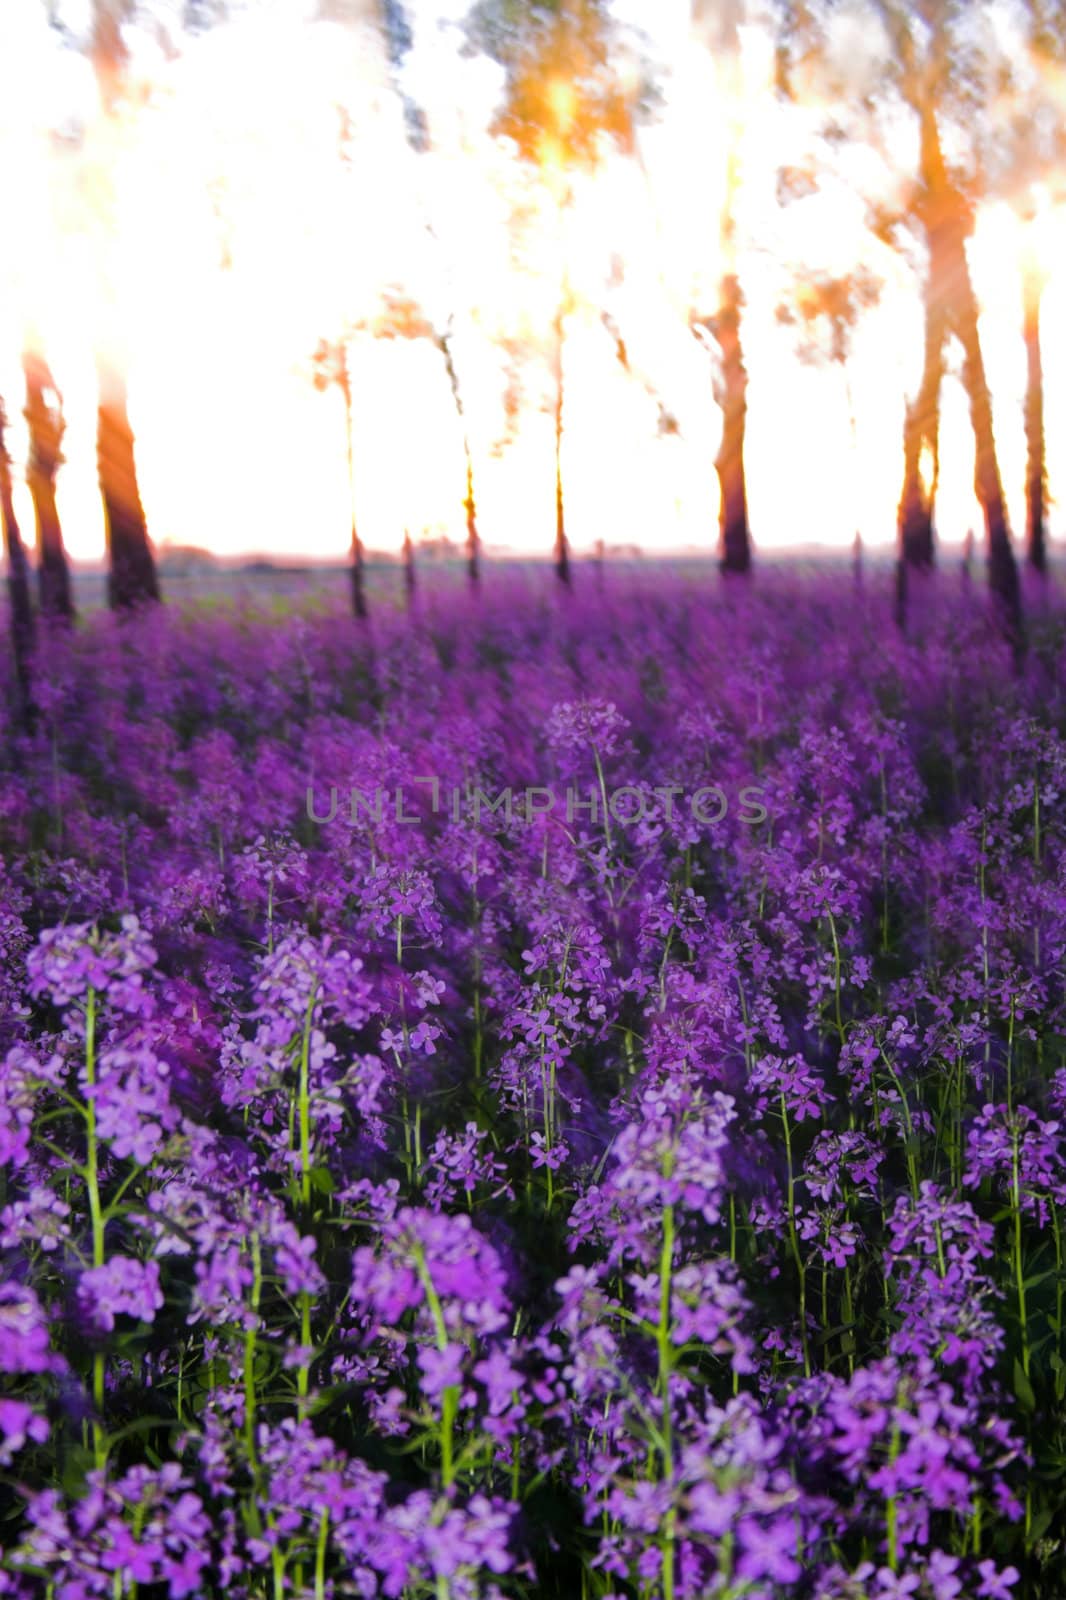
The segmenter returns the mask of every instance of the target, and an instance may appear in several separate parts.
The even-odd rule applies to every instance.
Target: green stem
[[[92,1236],[92,1262],[94,1268],[101,1267],[105,1259],[104,1219],[100,1196],[95,1106],[96,1064],[95,1032],[96,1024],[96,991],[90,986],[87,995],[85,1022],[86,1032],[85,1058],[87,1095],[85,1104],[86,1142],[87,1149],[85,1171]],[[103,1424],[105,1395],[106,1359],[103,1351],[97,1349],[93,1356],[93,1379],[92,1383],[94,1414],[92,1429],[95,1466],[99,1470],[105,1466],[107,1453]]]
[[[663,1237],[660,1258],[660,1300],[657,1339],[659,1367],[658,1382],[662,1406],[662,1449],[663,1478],[672,1485],[674,1468],[670,1384],[673,1361],[671,1326],[672,1269],[675,1238],[675,1222],[673,1206],[668,1204],[663,1208]],[[675,1527],[676,1514],[672,1505],[666,1516],[661,1533],[662,1585],[663,1600],[674,1600]]]
[[[306,1416],[309,1385],[309,1365],[302,1361],[297,1373],[298,1414],[301,1419]],[[301,1291],[299,1298],[301,1317],[301,1344],[304,1349],[311,1347],[310,1308],[310,1296],[307,1291]]]
[[[441,1399],[441,1465],[442,1481],[445,1488],[450,1487],[455,1478],[454,1455],[454,1429],[458,1411],[459,1386],[449,1385],[443,1392]],[[440,1300],[435,1288],[424,1254],[420,1246],[415,1246],[414,1256],[419,1278],[422,1283],[435,1332],[437,1348],[442,1352],[447,1349],[449,1341]]]
[[[243,1368],[245,1419],[245,1443],[249,1465],[254,1471],[256,1463],[255,1431],[256,1409],[255,1361],[256,1355],[258,1311],[261,1288],[261,1254],[258,1234],[253,1231],[250,1238],[253,1266],[253,1278],[251,1304],[251,1325],[245,1330]]]
[[[842,1045],[845,1040],[845,1031],[842,1016],[842,965],[841,956],[835,921],[832,913],[827,911],[827,915],[831,936],[834,959],[835,1022]]]
[[[311,1196],[310,1099],[309,1062],[312,1025],[317,992],[317,983],[312,988],[305,1018],[301,1042],[300,1072],[298,1109],[299,1121],[301,1179],[301,1200],[305,1210],[309,1208]]]
[[[595,745],[592,746],[603,810],[603,817],[605,841],[608,854],[612,853],[612,838],[604,772],[598,750]]]
[[[898,1569],[898,1510],[896,1497],[893,1495],[888,1497],[886,1508],[886,1526],[888,1550],[888,1564],[890,1569],[894,1574]],[[898,1424],[894,1422],[889,1451],[889,1464],[894,1463],[898,1456],[900,1445],[900,1432]]]
[[[790,1243],[799,1281],[799,1306],[800,1328],[805,1377],[811,1377],[811,1364],[808,1338],[806,1304],[806,1271],[799,1245],[795,1221],[794,1189],[795,1185],[790,1126],[785,1096],[782,1091],[780,1098],[787,1164],[787,1211]]]
[[[316,1548],[313,1600],[325,1600],[325,1565],[328,1542],[329,1518],[329,1505],[323,1505],[320,1516]]]
[[[919,1184],[915,1152],[913,1147],[915,1142],[915,1131],[908,1101],[900,1078],[882,1048],[881,1055],[890,1077],[900,1096],[906,1134],[905,1153],[912,1198],[917,1201],[919,1193]]]
[[[1017,1129],[1012,1132],[1012,1206],[1014,1230],[1013,1249],[1018,1308],[1022,1345],[1022,1361],[1024,1374],[1028,1377],[1030,1370],[1030,1355],[1027,1320],[1027,1310],[1022,1249],[1022,1224],[1020,1198],[1019,1143]]]

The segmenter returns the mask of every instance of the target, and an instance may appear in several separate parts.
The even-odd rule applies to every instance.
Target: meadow
[[[0,728],[0,1595],[15,1600],[236,1597],[624,1600],[1050,1600],[1066,1592],[1066,1347],[1064,1341],[1066,822],[1066,626],[1057,589],[1031,610],[1030,650],[1018,665],[967,583],[942,574],[896,630],[888,582],[765,572],[749,587],[655,569],[575,583],[490,573],[480,596],[425,589],[410,615],[378,606],[363,627],[337,602],[187,604],[52,628],[38,642],[34,729]]]

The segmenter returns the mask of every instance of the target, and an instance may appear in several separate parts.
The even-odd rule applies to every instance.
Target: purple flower
[[[32,1288],[10,1281],[0,1284],[0,1368],[9,1374],[55,1372],[63,1369],[65,1362],[50,1350],[49,1323]]]
[[[42,1443],[49,1437],[50,1428],[47,1419],[35,1413],[30,1405],[16,1399],[0,1399],[0,1466],[9,1466],[15,1454],[30,1441]]]
[[[1011,1590],[1021,1577],[1019,1571],[1014,1566],[1008,1566],[998,1572],[992,1560],[983,1560],[978,1565],[978,1570],[981,1580],[977,1593],[981,1600],[1011,1600]]]
[[[27,960],[30,995],[46,995],[60,1008],[84,1002],[90,988],[106,998],[120,1010],[140,1013],[148,1001],[142,990],[142,975],[154,967],[157,957],[150,939],[134,914],[123,915],[118,934],[100,930],[89,922],[45,929]]]
[[[116,1254],[102,1265],[85,1270],[79,1279],[77,1292],[79,1305],[91,1327],[99,1333],[113,1330],[115,1315],[126,1314],[148,1322],[154,1321],[155,1314],[165,1303],[160,1285],[158,1264],[153,1261],[146,1262]]]
[[[422,1392],[431,1400],[438,1401],[446,1388],[460,1385],[466,1351],[462,1345],[449,1343],[442,1351],[432,1346],[419,1349],[417,1360],[421,1375]]]

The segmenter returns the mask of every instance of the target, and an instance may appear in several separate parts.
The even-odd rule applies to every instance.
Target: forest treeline
[[[1066,8],[1044,0],[691,0],[692,48],[709,51],[719,92],[737,108],[726,149],[693,154],[694,172],[705,158],[725,162],[726,178],[718,220],[720,274],[713,305],[692,304],[688,326],[712,358],[710,379],[723,426],[714,464],[720,487],[718,546],[721,572],[741,577],[753,564],[744,453],[748,412],[743,249],[736,203],[745,120],[763,114],[760,99],[743,93],[744,30],[762,29],[772,37],[776,64],[773,99],[816,111],[822,125],[817,155],[779,173],[778,198],[798,202],[845,172],[841,154],[862,145],[898,168],[907,149],[917,152],[886,205],[883,193],[864,194],[870,230],[922,272],[924,333],[920,383],[904,414],[898,511],[897,618],[905,622],[910,577],[935,565],[941,392],[953,343],[959,353],[975,449],[975,494],[983,516],[989,588],[1006,632],[1020,652],[1024,638],[1020,583],[992,420],[992,404],[968,248],[981,201],[1006,200],[1031,222],[1041,193],[1055,192],[1066,144],[1061,112],[1066,71]],[[495,61],[504,85],[493,131],[543,182],[561,218],[575,205],[573,177],[596,167],[609,149],[639,161],[639,129],[655,119],[662,92],[654,60],[607,0],[476,0],[465,20],[465,48]],[[5,414],[0,400],[0,489],[17,685],[27,707],[35,632],[72,623],[75,605],[55,493],[65,430],[63,403],[43,350],[28,346],[23,361],[28,454],[24,470],[35,513],[36,575],[15,514]],[[97,461],[106,528],[110,605],[121,611],[160,600],[160,588],[139,487],[124,373],[115,357],[98,357]],[[1040,575],[1047,564],[1047,477],[1040,328],[1046,265],[1031,251],[1024,270],[1026,486],[1025,560]],[[777,315],[797,330],[798,353],[847,365],[852,332],[880,289],[864,266],[849,273],[807,275]],[[130,93],[127,29],[161,14],[141,0],[93,0],[78,33],[51,4],[48,20],[93,63],[102,118],[120,116]],[[474,462],[451,320],[439,327],[413,300],[399,293],[365,334],[432,340],[446,369],[465,454],[465,517],[469,579],[478,583],[481,563]],[[413,47],[412,22],[399,0],[321,0],[322,19],[376,26],[414,152],[432,147],[427,117],[411,94],[405,65]],[[550,352],[555,481],[554,561],[559,580],[571,580],[563,448],[567,422],[564,347],[572,293],[564,269],[545,346]],[[348,352],[354,329],[321,344],[315,359],[315,382],[343,394],[351,497],[352,609],[359,618],[367,614],[361,537],[354,512],[352,384]],[[184,37],[221,25],[237,7],[220,0],[182,0],[170,21]],[[601,320],[628,372],[626,332],[604,308]],[[413,545],[405,538],[409,593],[413,590]],[[660,406],[661,427],[669,428],[668,396]]]

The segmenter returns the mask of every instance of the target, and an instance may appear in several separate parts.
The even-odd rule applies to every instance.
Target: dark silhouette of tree
[[[33,719],[32,690],[32,660],[35,632],[30,585],[29,565],[14,509],[10,459],[6,442],[7,415],[0,398],[0,510],[6,559],[11,635],[14,660],[15,720],[27,731],[31,730]]]
[[[39,599],[42,616],[49,620],[71,621],[74,614],[70,576],[56,500],[56,481],[59,468],[63,461],[62,448],[65,426],[61,398],[47,363],[39,353],[28,349],[23,356],[26,396],[25,418],[29,429],[29,456],[27,478],[35,509]]]

